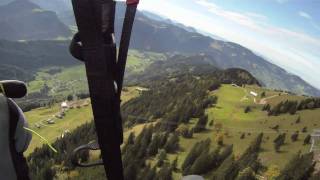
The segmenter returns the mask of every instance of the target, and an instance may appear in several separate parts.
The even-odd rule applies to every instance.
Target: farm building
[[[62,102],[61,104],[61,108],[64,109],[65,109],[69,108],[68,104],[66,103],[68,102]]]
[[[145,91],[149,91],[149,89],[140,87],[138,87],[134,89],[138,91],[141,93]]]
[[[55,124],[55,121],[52,119],[48,119],[47,122],[49,124]]]
[[[258,93],[252,91],[249,93],[253,96],[257,97],[258,95]]]

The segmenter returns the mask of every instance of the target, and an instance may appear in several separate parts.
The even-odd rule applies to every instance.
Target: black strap
[[[9,109],[9,114],[10,120],[9,124],[10,124],[9,134],[10,140],[9,138],[10,146],[10,151],[17,177],[17,180],[29,180],[29,172],[26,159],[25,158],[22,152],[17,152],[15,145],[15,135],[17,124],[19,120],[19,112],[18,110],[11,100],[7,100]]]
[[[82,44],[82,53],[86,68],[90,94],[92,102],[92,106],[96,130],[106,173],[109,180],[123,180],[123,170],[120,145],[122,144],[122,130],[120,114],[120,103],[117,98],[114,83],[114,75],[113,70],[115,69],[116,57],[116,46],[113,40],[113,25],[115,10],[115,2],[108,0],[103,1],[99,0],[73,0],[72,2]]]
[[[116,81],[118,85],[118,94],[119,98],[121,97],[121,93],[123,85],[123,81],[125,73],[125,69],[127,60],[128,50],[129,48],[131,35],[134,21],[138,2],[136,3],[127,5],[125,17],[123,24],[122,36],[121,37],[119,52],[117,65],[116,80]]]

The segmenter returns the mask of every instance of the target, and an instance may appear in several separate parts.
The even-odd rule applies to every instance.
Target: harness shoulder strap
[[[17,177],[17,180],[29,180],[29,174],[28,169],[27,162],[23,155],[23,153],[17,152],[15,146],[15,136],[16,128],[18,123],[19,117],[19,112],[17,108],[15,106],[12,101],[8,100],[7,99],[9,110],[9,115],[10,119],[9,122],[9,135],[10,141],[9,139],[10,151],[11,157],[13,162]]]

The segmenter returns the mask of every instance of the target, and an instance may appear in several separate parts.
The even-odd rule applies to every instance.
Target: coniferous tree
[[[300,152],[293,157],[281,172],[279,176],[275,179],[280,180],[299,180],[306,179],[310,178],[314,170],[315,163],[313,160],[314,156],[313,153],[310,153],[302,155],[301,154]]]
[[[293,115],[296,113],[297,109],[297,102],[293,102],[295,103],[291,104],[291,106],[289,110],[289,112],[292,116]]]
[[[211,178],[213,180],[234,180],[237,175],[237,172],[234,170],[236,170],[238,165],[237,164],[235,160],[233,155],[230,155],[219,167],[213,174]]]
[[[244,111],[245,113],[249,113],[251,111],[251,107],[249,106],[247,106]]]
[[[206,130],[206,126],[208,122],[208,116],[206,115],[202,115],[199,119],[197,123],[194,128],[194,132],[196,133]]]
[[[148,180],[154,180],[155,179],[157,174],[156,167],[157,166],[154,167],[148,171],[149,172],[143,175],[145,176],[141,179]]]
[[[132,145],[134,144],[135,136],[134,132],[131,132],[129,135],[127,142],[127,144]]]
[[[308,127],[304,127],[302,130],[303,133],[306,133],[308,131],[307,128]]]
[[[177,168],[178,164],[178,155],[172,163],[171,166],[172,171],[177,171],[178,167]]]
[[[210,128],[211,127],[214,125],[214,121],[212,119],[209,124]]]
[[[166,166],[163,166],[159,171],[156,177],[156,180],[173,180],[172,175],[172,169]]]
[[[208,149],[206,148],[209,147],[211,142],[210,139],[207,139],[207,140],[199,142],[196,143],[192,148],[185,159],[182,165],[182,170],[184,175],[186,175],[186,173],[188,173],[195,160],[198,158],[204,149]]]
[[[137,178],[137,167],[135,163],[129,163],[128,167],[124,168],[124,178],[130,180],[136,180]]]
[[[297,141],[299,136],[299,132],[298,131],[294,133],[291,135],[291,139],[293,143],[294,142]]]
[[[297,124],[299,124],[301,121],[301,117],[299,116],[295,122]]]
[[[189,172],[191,174],[201,174],[205,173],[210,166],[210,159],[209,161],[210,153],[209,155],[210,147],[208,146],[203,149],[201,153],[196,159],[192,165]]]
[[[302,145],[305,145],[310,144],[311,140],[311,135],[310,134],[306,136],[304,140],[304,144]]]
[[[249,167],[256,172],[257,171],[258,171],[261,166],[258,160],[258,156],[260,151],[263,137],[263,133],[259,134],[246,150],[240,157],[237,162],[238,166],[238,167],[236,170],[238,173],[248,167]]]
[[[169,132],[164,132],[166,133],[161,134],[160,141],[160,146],[158,147],[163,148],[164,147],[167,141],[170,134]]]
[[[280,150],[280,148],[283,144],[284,146],[285,138],[286,138],[286,134],[284,133],[282,134],[281,134],[273,141],[274,143],[274,148],[276,152],[279,152]]]
[[[192,127],[188,132],[188,138],[193,138],[194,129]]]
[[[167,151],[165,152],[172,153],[173,153],[179,149],[179,138],[177,134],[175,133],[173,133],[169,138],[167,142],[164,147],[164,149]]]
[[[151,142],[148,148],[148,155],[151,156],[155,156],[157,154],[161,144],[161,135],[158,133],[156,133],[153,137]]]
[[[161,150],[159,154],[157,164],[155,164],[159,167],[162,167],[165,162],[165,161],[167,157],[166,151],[165,150]]]

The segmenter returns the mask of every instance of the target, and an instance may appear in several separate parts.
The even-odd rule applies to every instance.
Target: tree
[[[310,144],[311,140],[311,135],[309,134],[305,137],[304,142],[303,146],[304,145]]]
[[[127,144],[133,145],[134,144],[135,136],[134,132],[131,132],[129,135],[127,142]]]
[[[211,178],[213,180],[233,180],[237,176],[237,172],[235,172],[236,167],[237,169],[237,164],[235,160],[233,155],[230,155],[219,167],[213,174]]]
[[[266,111],[269,112],[271,108],[270,104],[267,104],[263,106],[262,111]]]
[[[158,180],[173,180],[172,175],[172,169],[166,166],[163,166],[159,171],[159,172],[156,178]]]
[[[206,130],[206,126],[208,121],[208,116],[206,115],[202,115],[199,119],[197,123],[194,128],[194,132],[196,133]]]
[[[189,171],[189,170],[197,158],[199,157],[203,150],[208,149],[208,146],[209,148],[211,142],[210,139],[207,139],[207,140],[199,142],[198,142],[195,144],[194,145],[188,154],[183,163],[181,168],[183,172],[184,176],[185,175],[190,172]]]
[[[240,139],[244,139],[245,137],[245,133],[242,133],[241,137],[240,135]]]
[[[157,164],[156,164],[158,167],[162,167],[167,157],[167,155],[165,150],[161,150],[159,154]]]
[[[124,177],[125,179],[136,180],[137,176],[137,167],[135,163],[129,163],[129,166],[124,168]]]
[[[193,128],[189,130],[188,133],[187,138],[193,138],[194,129]]]
[[[289,112],[292,116],[293,115],[296,113],[297,109],[297,102],[293,102],[295,103],[291,104],[291,106],[289,110]]]
[[[249,106],[247,106],[244,111],[244,113],[248,113],[251,112],[251,107]]]
[[[170,137],[166,144],[165,143],[164,149],[167,151],[165,152],[172,153],[173,153],[179,149],[179,138],[177,134],[175,133],[173,133]]]
[[[243,170],[248,167],[252,168],[255,172],[259,170],[260,166],[261,166],[258,160],[258,156],[260,151],[263,137],[263,134],[261,133],[256,137],[254,141],[252,141],[250,145],[246,150],[240,157],[237,162],[238,165],[236,171],[239,172]]]
[[[211,127],[214,125],[214,121],[212,119],[209,124],[210,128]]]
[[[174,161],[173,161],[171,165],[171,169],[174,171],[177,171],[178,161],[178,156],[177,156]]]
[[[158,149],[160,148],[161,135],[158,133],[156,133],[153,137],[151,142],[148,148],[148,152],[147,152],[149,156],[154,156],[158,153]]]
[[[301,117],[299,116],[295,122],[297,124],[299,124],[301,121]]]
[[[301,153],[299,152],[293,157],[281,172],[277,179],[278,180],[297,180],[306,179],[310,178],[314,170],[315,163],[313,160],[314,156],[312,152],[307,154],[301,155]]]
[[[201,153],[196,159],[192,165],[190,169],[190,174],[202,174],[208,171],[208,168],[210,168],[210,163],[211,163],[209,159],[210,155],[209,153],[210,149],[208,145],[205,150],[204,148]]]
[[[279,152],[280,151],[280,147],[284,144],[286,136],[286,134],[284,133],[282,134],[281,134],[273,141],[274,143],[274,148],[276,152]]]
[[[294,133],[291,135],[291,139],[293,143],[294,142],[298,140],[299,132],[298,131]]]
[[[143,179],[146,180],[154,180],[157,174],[156,169],[156,167],[154,167],[147,172],[149,173],[144,174]]]
[[[73,99],[73,95],[68,95],[67,98],[68,101],[72,101]]]
[[[307,127],[304,127],[302,130],[303,133],[306,133],[307,131]]]

